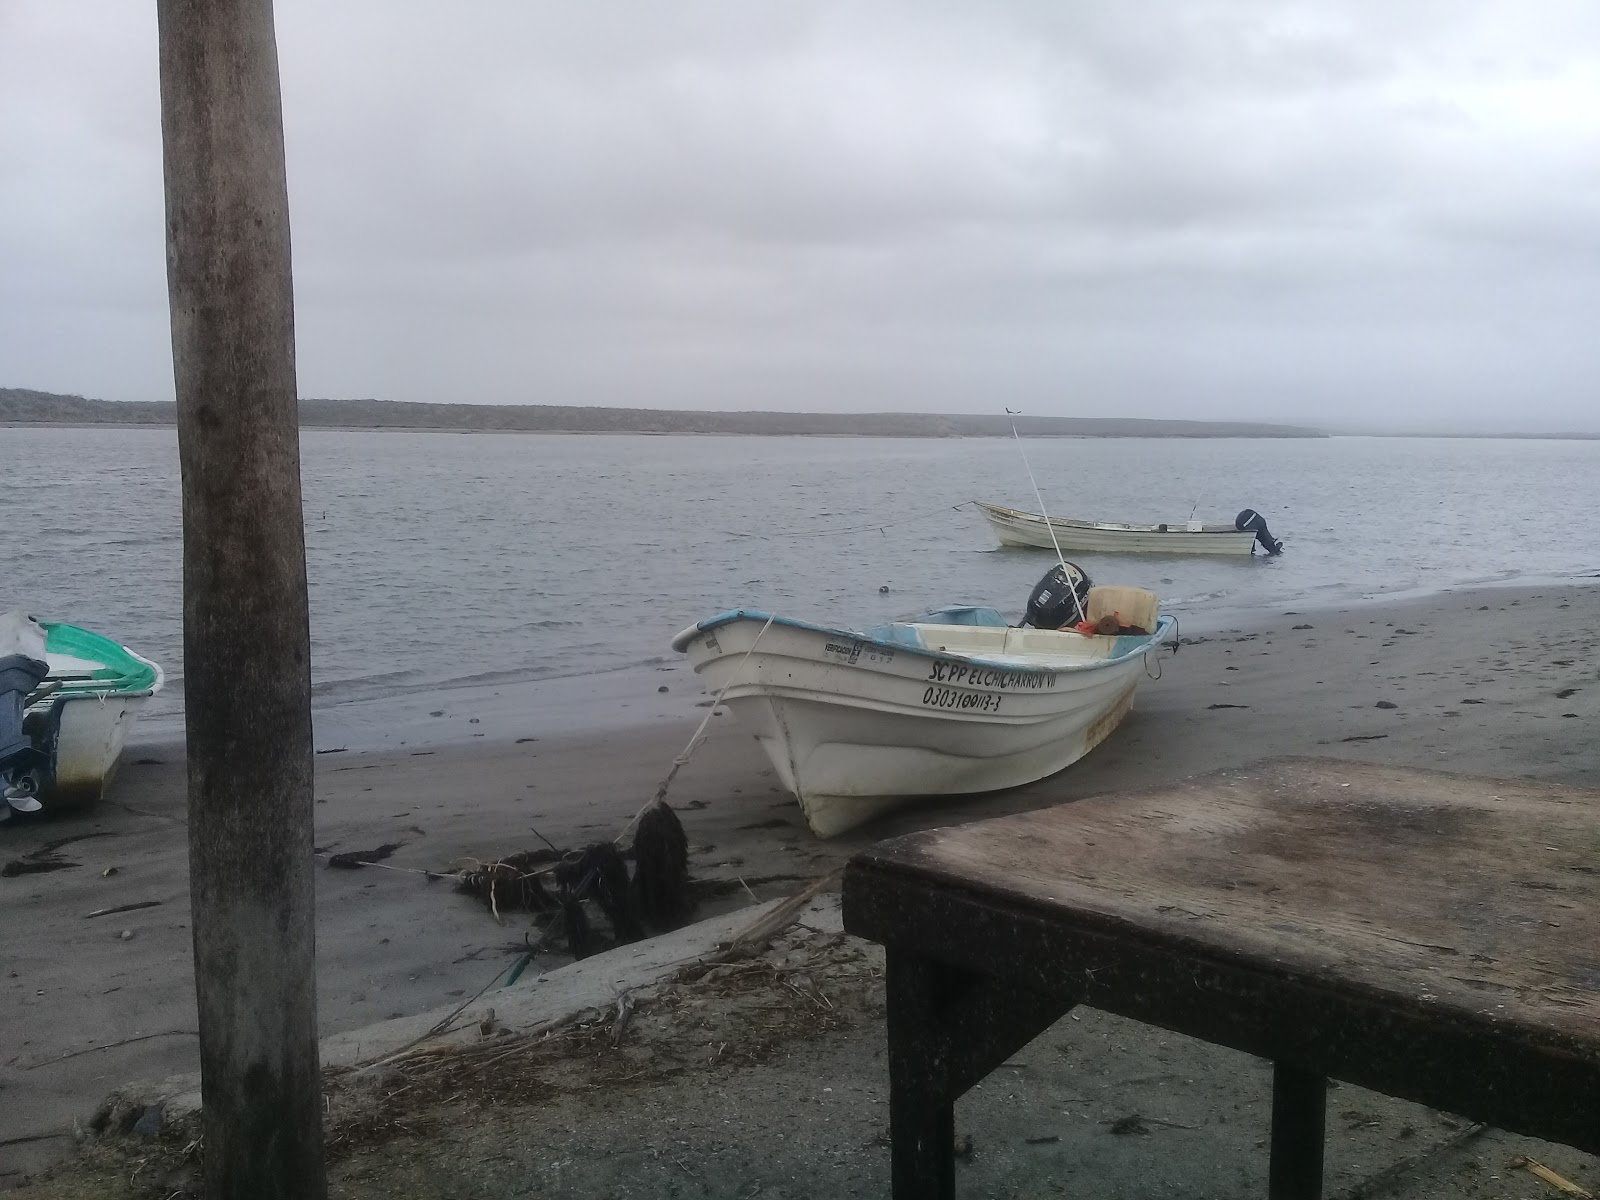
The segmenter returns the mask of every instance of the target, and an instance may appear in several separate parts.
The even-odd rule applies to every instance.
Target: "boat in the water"
[[[1252,555],[1258,545],[1271,556],[1280,553],[1283,545],[1269,534],[1264,517],[1246,508],[1230,526],[1189,521],[1148,525],[1089,521],[1057,516],[1046,516],[989,503],[973,501],[1003,545],[1029,547],[1066,552]]]
[[[671,645],[688,655],[708,690],[752,729],[786,788],[797,796],[811,829],[820,837],[833,837],[916,797],[986,792],[1027,784],[1058,772],[1085,755],[1113,731],[1130,709],[1149,655],[1174,632],[1173,618],[1159,616],[1155,595],[1133,588],[1088,588],[1086,575],[1073,615],[1124,632],[1104,635],[1057,628],[1057,619],[1012,628],[994,608],[949,607],[923,619],[854,632],[747,610],[724,612],[680,632]],[[1035,589],[1035,600],[1053,575]]]
[[[34,620],[18,612],[0,614],[0,794],[0,820],[11,812],[82,808],[97,802],[114,773],[129,731],[143,707],[164,683],[161,667],[108,637],[65,623]]]

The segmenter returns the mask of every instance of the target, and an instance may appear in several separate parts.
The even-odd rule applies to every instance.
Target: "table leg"
[[[1077,1002],[1077,995],[1038,991],[1021,983],[952,966],[888,943],[886,947],[886,975],[893,1200],[954,1200],[953,1102],[957,1098],[1058,1019]]]
[[[1274,1064],[1269,1183],[1269,1200],[1321,1200],[1322,1186],[1327,1078],[1317,1072],[1280,1062]]]
[[[954,1168],[953,1095],[949,1083],[947,1040],[942,1035],[940,1016],[949,988],[949,970],[932,961],[904,951],[886,948],[886,984],[893,1200],[954,1200]]]

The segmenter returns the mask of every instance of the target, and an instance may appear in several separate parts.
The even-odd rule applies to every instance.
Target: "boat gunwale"
[[[696,638],[740,621],[765,623],[845,638],[889,650],[938,661],[957,661],[990,669],[1035,674],[1080,673],[1124,663],[1161,645],[1176,630],[1177,620],[1169,615],[1159,616],[1155,633],[1140,635],[1122,635],[1137,643],[1124,651],[1103,658],[1085,659],[1082,663],[1028,664],[1009,659],[994,659],[974,654],[933,650],[845,629],[820,625],[751,609],[736,609],[717,614],[683,630],[673,637],[671,647],[682,654]],[[917,624],[921,622],[898,622],[902,624]]]
[[[1170,524],[1164,529],[1154,525],[1090,521],[1062,516],[1046,516],[974,499],[973,504],[980,509],[988,519],[993,520],[998,516],[1022,524],[1122,533],[1146,534],[1161,537],[1167,536],[1249,538],[1253,541],[1255,536],[1253,532],[1222,525],[1204,526],[1197,530]]]
[[[90,646],[102,651],[109,657],[129,660],[140,668],[135,672],[103,659],[87,659],[100,662],[99,670],[120,671],[118,675],[64,678],[54,673],[47,674],[40,687],[25,700],[25,709],[47,706],[54,703],[83,700],[140,699],[155,696],[165,685],[165,673],[160,665],[110,637],[86,628],[59,621],[39,621],[48,638],[61,630],[88,644],[65,650],[74,657],[85,657]],[[51,648],[47,639],[47,656]]]

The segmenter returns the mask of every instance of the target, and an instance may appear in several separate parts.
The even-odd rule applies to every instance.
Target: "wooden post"
[[[191,897],[204,1107],[206,1191],[213,1198],[324,1198],[315,984],[312,818],[313,772],[306,581],[300,485],[290,248],[280,95],[271,0],[157,0],[169,286],[182,484],[184,537],[184,682],[187,731]]]

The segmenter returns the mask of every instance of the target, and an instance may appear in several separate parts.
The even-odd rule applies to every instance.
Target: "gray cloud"
[[[415,399],[754,407],[987,409],[1009,400],[1037,411],[1364,420],[1593,428],[1595,366],[1581,322],[1600,299],[1600,9],[1574,1],[1523,12],[1486,3],[1093,5],[811,4],[548,5],[278,0],[295,246],[302,393]],[[0,21],[0,374],[7,383],[132,399],[169,395],[153,4],[11,0]]]

